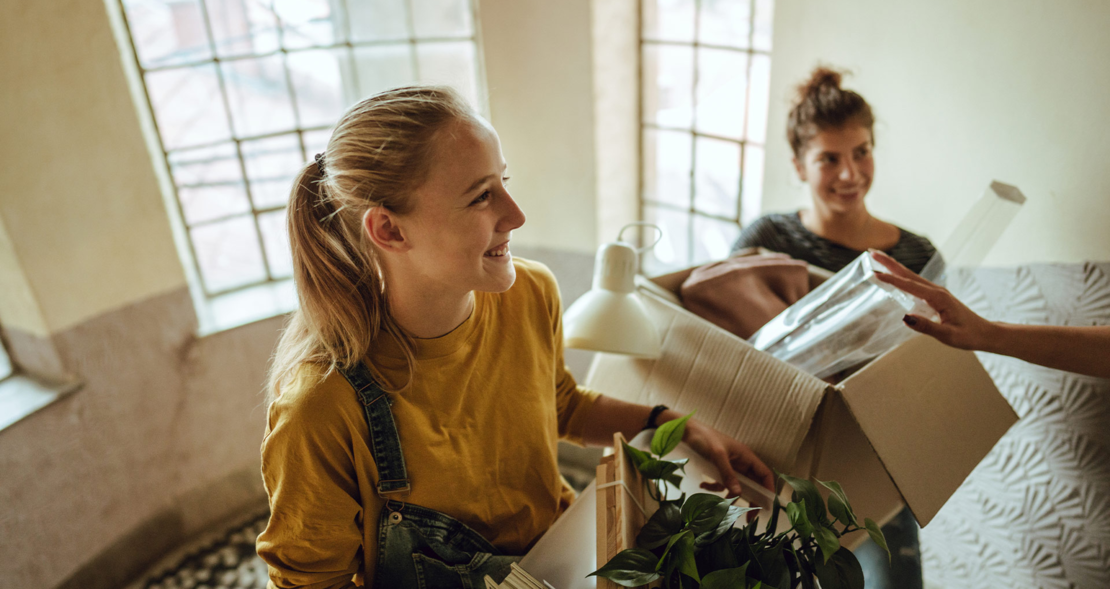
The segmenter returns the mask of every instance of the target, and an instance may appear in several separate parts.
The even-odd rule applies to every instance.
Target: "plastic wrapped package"
[[[753,346],[818,377],[824,379],[883,354],[915,334],[900,321],[905,314],[910,313],[935,320],[937,314],[923,301],[873,278],[876,271],[885,271],[865,252],[853,262],[770,321],[748,340]],[[926,279],[943,284],[947,267],[980,265],[1027,199],[1017,187],[994,180],[971,208],[921,274]]]
[[[767,323],[748,340],[753,346],[819,378],[826,378],[884,353],[912,336],[914,332],[903,325],[902,318],[908,312],[932,318],[936,315],[923,301],[874,278],[878,264],[865,252],[846,267]]]

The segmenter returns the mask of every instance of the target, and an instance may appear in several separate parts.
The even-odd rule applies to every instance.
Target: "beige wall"
[[[509,189],[528,217],[525,225],[513,237],[521,245],[587,252],[595,250],[596,218],[593,121],[593,95],[591,77],[590,1],[586,0],[480,0],[480,23],[488,86],[491,121],[499,133],[512,180]]]
[[[64,0],[47,2],[17,2],[0,21],[0,122],[0,213],[8,233],[9,253],[18,259],[41,312],[41,322],[24,312],[0,314],[5,325],[43,335],[66,328],[105,311],[183,286],[184,276],[172,240],[165,210],[128,89],[103,3]],[[9,290],[3,289],[0,309],[9,309]]]
[[[789,150],[782,132],[792,89],[819,60],[855,71],[846,84],[864,94],[877,113],[876,179],[868,200],[874,213],[941,242],[993,178],[1019,186],[1030,200],[985,262],[990,266],[1045,261],[1110,260],[1110,132],[1110,3],[1092,0],[935,0],[927,2],[779,0],[776,4],[769,142],[763,210],[772,212],[796,208],[807,199],[791,170]]]

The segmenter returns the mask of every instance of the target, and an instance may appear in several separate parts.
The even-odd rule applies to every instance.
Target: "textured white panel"
[[[980,353],[980,359],[1021,419],[976,469],[921,535],[923,565],[927,587],[1110,589],[1110,382],[1034,366],[1009,358]],[[972,308],[990,319],[1029,324],[1110,325],[1110,265],[1089,263],[1084,265],[1040,265],[1010,269],[955,270],[948,286]]]

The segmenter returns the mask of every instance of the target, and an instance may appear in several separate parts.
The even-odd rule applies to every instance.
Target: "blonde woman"
[[[450,88],[412,87],[388,91],[358,103],[341,118],[324,152],[300,172],[289,204],[289,227],[300,306],[282,336],[271,371],[271,401],[262,452],[262,469],[271,507],[270,522],[256,543],[275,587],[480,587],[486,573],[498,580],[575,498],[557,470],[556,447],[558,439],[605,446],[618,430],[628,435],[678,416],[673,411],[624,403],[578,387],[563,363],[560,302],[554,278],[544,265],[511,257],[510,236],[526,219],[506,188],[506,166],[496,132]],[[746,446],[692,420],[684,439],[721,469],[719,489],[740,492],[736,471],[772,487],[772,473]]]

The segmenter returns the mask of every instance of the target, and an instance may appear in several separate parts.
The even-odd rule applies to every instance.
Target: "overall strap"
[[[364,363],[361,362],[341,373],[357,393],[364,409],[370,432],[371,450],[379,473],[378,494],[384,498],[391,494],[409,492],[410,486],[398,433],[391,409],[392,400],[373,378]]]

